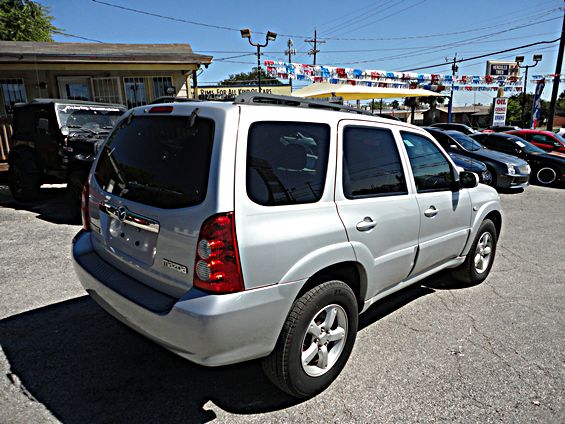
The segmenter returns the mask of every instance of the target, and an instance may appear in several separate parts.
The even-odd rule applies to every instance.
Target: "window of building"
[[[343,188],[345,196],[349,198],[369,197],[383,195],[407,194],[407,187],[398,150],[392,132],[386,129],[356,126],[348,126],[344,129],[343,144]]]
[[[16,79],[0,79],[0,83],[2,96],[2,100],[4,107],[5,113],[11,115],[13,112],[13,106],[15,103],[26,102],[27,100],[26,92],[24,84],[23,79],[18,78]]]
[[[152,77],[153,85],[153,94],[154,98],[165,96],[170,96],[175,94],[175,93],[171,77]]]
[[[90,77],[65,77],[63,78],[58,78],[58,82],[60,94],[60,97],[64,99],[75,100],[79,100],[92,101],[91,84]]]
[[[402,139],[406,147],[415,181],[418,192],[423,192],[445,190],[451,190],[454,181],[451,167],[448,161],[438,148],[432,141],[425,137],[417,134],[406,132],[401,132]]]
[[[298,122],[257,122],[250,127],[248,138],[246,186],[249,198],[260,205],[271,206],[312,203],[320,200],[324,190],[326,175],[330,136],[330,127],[325,124]]]
[[[145,78],[141,77],[125,77],[124,80],[125,92],[128,109],[129,108],[145,105],[147,104],[147,100],[145,82]]]
[[[122,96],[119,85],[119,77],[107,77],[105,78],[93,78],[92,80],[94,92],[94,100],[97,102],[108,103],[121,104],[123,103]]]

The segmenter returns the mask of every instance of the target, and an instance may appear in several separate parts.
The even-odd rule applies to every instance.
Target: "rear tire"
[[[485,219],[480,226],[474,241],[463,264],[453,270],[452,273],[453,277],[462,283],[474,285],[481,283],[487,278],[493,264],[496,251],[497,239],[497,232],[494,224],[490,219]]]
[[[15,200],[19,202],[28,202],[37,200],[39,196],[40,180],[40,174],[27,169],[24,160],[17,158],[11,162],[9,168],[9,175],[8,177],[10,190]]]
[[[358,307],[356,298],[351,288],[341,281],[333,280],[324,283],[311,289],[295,301],[285,323],[273,352],[263,360],[263,368],[267,376],[278,388],[295,397],[310,397],[322,391],[332,383],[344,367],[351,353],[356,337],[358,322]]]

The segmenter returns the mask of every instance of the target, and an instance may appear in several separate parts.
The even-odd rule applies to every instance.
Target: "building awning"
[[[341,97],[345,100],[365,100],[387,98],[424,97],[432,96],[441,97],[445,96],[425,89],[406,89],[382,87],[372,87],[361,85],[335,84],[325,83],[315,83],[308,86],[292,92],[292,96],[308,98],[318,98]]]

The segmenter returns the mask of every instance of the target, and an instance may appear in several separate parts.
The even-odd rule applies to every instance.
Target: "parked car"
[[[485,128],[482,132],[488,133],[489,132],[504,132],[509,131],[520,130],[521,128],[517,126],[504,126],[498,125],[500,126],[490,126]]]
[[[80,195],[82,187],[95,156],[95,145],[106,138],[116,121],[127,110],[122,106],[80,101],[49,99],[37,99],[27,103],[16,104],[14,108],[13,135],[13,146],[8,156],[9,172],[9,187],[14,198],[18,201],[32,201],[37,199],[40,185],[49,182],[66,182],[72,199],[77,201],[73,207],[80,218]]]
[[[557,134],[562,137],[565,137],[565,127],[563,127],[559,128],[556,132],[556,134]]]
[[[550,185],[565,182],[565,153],[553,152],[547,152],[519,137],[512,134],[500,133],[494,133],[490,134],[475,134],[470,137],[478,141],[487,148],[510,154],[521,158],[525,160],[529,163],[532,170],[531,174],[538,183],[544,185]]]
[[[527,162],[517,157],[487,149],[474,139],[458,131],[450,130],[444,131],[429,127],[425,129],[430,132],[446,151],[450,152],[454,152],[470,158],[483,161],[492,175],[492,186],[502,189],[519,189],[527,186],[531,169]]]
[[[510,131],[507,133],[515,135],[529,142],[546,151],[556,151],[565,153],[565,139],[559,135],[549,131],[526,129],[515,131]]]
[[[473,172],[477,174],[479,178],[479,182],[484,184],[491,185],[492,183],[492,175],[484,163],[475,159],[452,152],[447,152],[455,164],[460,167],[469,172]]]
[[[459,123],[436,123],[431,125],[431,127],[437,128],[443,130],[454,130],[462,132],[464,134],[473,134],[478,132],[480,132],[467,125]]]
[[[451,269],[458,280],[477,285],[487,277],[493,263],[502,222],[501,204],[495,189],[478,183],[475,173],[459,172],[445,151],[422,129],[408,124],[379,118],[352,108],[290,97],[245,93],[232,102],[171,103],[129,110],[98,153],[83,193],[83,229],[73,238],[73,263],[81,283],[96,302],[127,325],[174,352],[203,366],[220,366],[263,357],[263,369],[274,384],[294,396],[309,397],[328,387],[344,367],[356,339],[358,316],[378,300],[443,269]]]

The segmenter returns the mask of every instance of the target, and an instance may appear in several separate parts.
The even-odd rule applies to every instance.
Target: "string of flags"
[[[523,78],[515,75],[505,76],[492,76],[462,75],[454,77],[450,74],[425,74],[405,72],[396,72],[377,70],[365,70],[361,69],[292,63],[288,63],[280,61],[264,60],[268,75],[276,78],[302,80],[316,82],[328,82],[334,84],[360,85],[377,87],[404,88],[414,89],[419,88],[440,92],[445,91],[451,91],[452,85],[454,91],[497,91],[499,87],[503,86],[505,92],[522,92]],[[549,78],[549,76],[535,75],[536,79]]]

